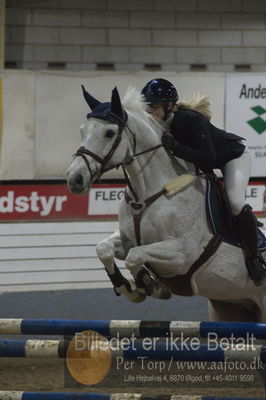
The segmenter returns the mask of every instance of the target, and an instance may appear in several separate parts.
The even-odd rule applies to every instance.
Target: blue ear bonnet
[[[96,118],[100,119],[116,124],[121,125],[126,123],[128,118],[127,114],[125,110],[122,110],[122,117],[118,116],[111,111],[111,102],[105,102],[98,104],[93,110],[93,111],[87,114],[87,119],[92,118]]]
[[[127,121],[127,113],[122,107],[118,91],[116,87],[113,89],[112,94],[111,102],[106,102],[102,103],[96,99],[86,91],[84,86],[82,84],[83,95],[87,103],[92,111],[87,115],[87,119],[92,118],[96,118],[104,120],[118,125],[121,130],[125,125]]]

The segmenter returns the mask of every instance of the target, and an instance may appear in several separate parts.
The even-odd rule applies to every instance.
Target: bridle
[[[109,162],[120,143],[122,138],[122,134],[123,130],[126,125],[126,122],[121,118],[113,113],[110,112],[110,115],[117,121],[118,129],[119,127],[118,132],[115,140],[110,150],[109,151],[103,158],[83,146],[80,146],[80,147],[74,155],[74,158],[78,156],[82,157],[86,164],[90,173],[92,180],[94,177],[89,162],[86,157],[86,155],[88,155],[101,164],[101,168],[99,172],[99,176],[103,174],[103,173],[116,167],[118,166],[111,167],[106,168],[107,163]]]
[[[129,127],[126,122],[116,115],[112,113],[112,117],[115,117],[119,128],[116,138],[111,148],[104,158],[102,158],[95,153],[87,149],[83,146],[80,147],[74,155],[75,157],[79,156],[82,157],[86,164],[90,173],[92,181],[97,176],[93,174],[89,162],[85,156],[88,155],[101,164],[101,168],[97,177],[102,175],[105,172],[118,167],[122,166],[125,180],[133,198],[133,200],[125,190],[125,200],[129,206],[133,217],[135,234],[137,245],[141,245],[140,225],[143,211],[166,192],[164,188],[143,201],[140,201],[132,185],[126,170],[126,166],[133,162],[136,157],[155,150],[163,146],[162,143],[140,152],[136,153],[136,135]],[[122,133],[125,127],[129,130],[133,137],[134,144],[133,145],[133,154],[130,154],[128,158],[122,162],[112,167],[106,167],[107,163],[109,162],[120,143],[122,138]]]
[[[125,166],[126,166],[133,162],[135,157],[139,156],[146,153],[157,149],[163,145],[159,144],[141,152],[136,153],[136,134],[131,130],[126,121],[121,118],[113,113],[109,113],[117,122],[118,128],[118,132],[115,140],[111,148],[107,154],[103,157],[101,157],[95,153],[89,150],[85,146],[80,146],[76,153],[72,156],[76,157],[78,156],[82,157],[85,162],[91,176],[91,179],[95,178],[93,173],[89,162],[86,156],[87,155],[91,157],[102,165],[97,176],[101,176],[103,173],[122,166],[126,181],[135,199],[136,198],[135,193],[125,170]],[[125,127],[127,128],[132,135],[134,144],[133,145],[133,154],[130,154],[128,158],[122,162],[111,167],[106,167],[111,158],[118,147],[122,139],[122,134]]]

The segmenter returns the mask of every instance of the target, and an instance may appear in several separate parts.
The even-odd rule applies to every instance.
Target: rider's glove
[[[162,135],[161,141],[164,147],[169,150],[174,150],[175,146],[176,148],[177,143],[175,139],[170,133],[166,132]]]

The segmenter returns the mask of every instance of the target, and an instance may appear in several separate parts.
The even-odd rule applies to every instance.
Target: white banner
[[[251,172],[251,176],[256,177],[266,176],[266,74],[228,74],[226,84],[226,131],[235,133],[247,139],[246,143],[251,152],[252,165]]]
[[[124,184],[104,184],[102,185],[98,185],[92,188],[89,193],[88,204],[88,215],[95,217],[116,217],[118,213],[120,203],[123,198],[126,185]],[[266,185],[261,182],[251,182],[248,186],[246,192],[246,200],[248,204],[250,204],[254,212],[259,215],[264,216],[266,212]]]
[[[266,211],[266,185],[262,183],[252,183],[248,185],[246,193],[246,199],[248,204],[250,204],[253,209],[253,212],[265,215]]]
[[[99,185],[99,187],[91,189],[89,194],[88,209],[88,215],[93,216],[117,216],[119,209],[119,205],[124,196],[125,185],[114,185],[113,186],[107,185]]]

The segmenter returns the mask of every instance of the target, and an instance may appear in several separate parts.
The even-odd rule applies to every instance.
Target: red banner
[[[125,185],[93,185],[90,195],[75,195],[70,193],[66,185],[53,184],[45,185],[5,185],[0,187],[0,220],[14,221],[25,220],[57,220],[98,218],[117,217],[118,206],[119,202],[123,195]]]
[[[125,184],[105,184],[93,185],[90,191],[89,195],[75,195],[69,192],[67,185],[61,184],[33,184],[31,185],[6,185],[0,186],[0,221],[40,220],[87,220],[93,218],[117,218],[119,204],[124,195]],[[249,185],[247,189],[247,202],[253,207],[253,211],[262,216],[266,213],[266,196],[265,183],[257,182]]]

